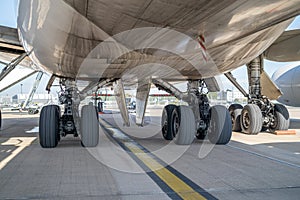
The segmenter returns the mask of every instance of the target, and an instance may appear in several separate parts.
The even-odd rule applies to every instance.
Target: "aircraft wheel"
[[[44,148],[54,148],[57,146],[59,139],[59,124],[60,116],[59,107],[55,105],[50,105],[43,107],[43,108],[40,115],[39,124],[39,137],[40,145]]]
[[[180,106],[173,110],[172,115],[172,128],[174,132],[174,142],[179,145],[190,145],[193,141],[195,137],[196,130],[195,119],[192,109],[187,106]]]
[[[210,111],[211,113],[211,117],[210,124],[208,130],[208,138],[210,142],[214,144],[223,145],[227,144],[230,140],[232,135],[232,127],[231,118],[229,112],[226,107],[218,105],[217,106],[213,106]]]
[[[99,130],[98,115],[95,108],[92,104],[90,104],[82,107],[81,114],[81,142],[82,146],[87,147],[95,147],[98,145],[99,139]]]
[[[229,108],[229,110],[228,108],[231,117],[232,127],[232,131],[240,132],[241,130],[240,120],[241,114],[243,107],[242,105],[238,104],[232,104]]]
[[[241,120],[240,120],[242,131],[243,132],[250,135],[254,135],[259,133],[262,129],[263,121],[263,117],[260,109],[257,105],[253,104],[247,104],[242,111],[241,116]]]
[[[175,105],[166,105],[163,110],[161,122],[162,132],[163,138],[166,140],[173,140],[174,135],[173,132],[171,120],[172,115],[174,108],[175,110],[177,106]]]
[[[270,126],[270,130],[271,132],[275,132],[277,130],[288,130],[290,122],[289,117],[289,113],[287,109],[284,105],[279,104],[275,104],[275,120],[273,124],[273,125]]]

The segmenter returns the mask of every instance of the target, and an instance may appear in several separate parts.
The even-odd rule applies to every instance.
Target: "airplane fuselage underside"
[[[131,80],[135,77],[144,77],[148,76],[166,79],[196,79],[215,76],[234,69],[249,62],[261,54],[279,37],[299,11],[300,1],[289,1],[285,0],[277,1],[221,1],[217,0],[173,1],[155,1],[141,0],[131,1],[123,0],[107,1],[97,0],[77,1],[21,0],[19,6],[18,27],[24,47],[27,52],[33,50],[30,56],[35,63],[50,73],[69,78],[98,79],[102,77],[109,78],[121,78]],[[125,53],[119,56],[114,46],[109,45],[110,36],[119,45],[126,49]],[[152,27],[165,28],[156,32]],[[146,40],[151,40],[143,46],[139,45]],[[166,28],[171,31],[164,32]],[[156,67],[162,65],[168,67]],[[203,41],[198,41],[199,37]]]
[[[264,1],[230,0],[226,1],[212,0],[171,1],[167,0],[114,0],[110,1],[100,0],[23,0],[19,2],[18,27],[21,41],[25,50],[36,65],[53,74],[47,86],[48,90],[56,77],[60,78],[61,91],[59,99],[61,104],[65,104],[65,113],[61,116],[60,107],[52,105],[46,106],[41,110],[40,125],[40,145],[45,148],[55,148],[61,137],[70,134],[81,137],[82,145],[86,147],[96,147],[99,142],[99,133],[98,117],[95,107],[99,102],[91,103],[82,107],[79,113],[80,103],[90,90],[113,85],[116,99],[125,127],[131,125],[126,103],[125,86],[137,86],[136,99],[136,124],[142,127],[148,99],[152,84],[185,102],[188,106],[167,104],[164,108],[161,120],[162,135],[165,140],[172,140],[179,145],[190,145],[195,138],[202,139],[208,138],[211,143],[223,145],[231,140],[232,130],[241,131],[248,134],[256,134],[262,130],[286,130],[289,125],[288,110],[283,106],[274,104],[262,93],[261,86],[265,79],[278,94],[277,89],[263,73],[263,54],[277,39],[300,12],[300,0],[274,0]],[[249,87],[248,102],[246,106],[234,104],[228,109],[224,106],[210,106],[205,88],[218,88],[213,77],[233,70],[245,64],[248,66]],[[187,92],[180,91],[169,82],[187,81]]]

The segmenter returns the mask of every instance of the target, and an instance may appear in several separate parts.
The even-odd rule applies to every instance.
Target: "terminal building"
[[[0,100],[1,104],[6,104],[4,105],[13,104],[20,104],[26,100],[29,96],[29,94],[17,94],[13,96],[4,96],[0,97]],[[49,102],[57,102],[58,100],[58,95],[52,94],[34,94],[33,99],[31,102],[35,104],[45,104]]]

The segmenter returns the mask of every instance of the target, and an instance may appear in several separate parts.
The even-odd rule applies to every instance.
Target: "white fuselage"
[[[24,48],[27,52],[31,52],[30,57],[36,65],[55,75],[70,78],[78,78],[86,80],[104,78],[123,78],[129,81],[146,78],[146,76],[177,80],[198,79],[202,77],[210,77],[233,70],[247,63],[264,52],[282,33],[291,22],[295,16],[299,14],[300,1],[277,0],[272,1],[250,0],[227,1],[209,0],[195,0],[193,4],[189,1],[173,1],[162,3],[155,1],[146,7],[144,0],[132,1],[125,0],[121,1],[90,0],[85,4],[82,0],[80,5],[68,0],[23,0],[19,2],[18,21],[18,28]],[[109,46],[109,42],[116,43],[127,51],[123,54],[116,53],[115,45]],[[198,36],[202,37],[201,46],[198,41]]]
[[[280,89],[281,90],[283,94],[277,101],[284,104],[289,106],[300,107],[300,78],[299,80],[300,74],[300,63],[297,63],[299,64],[288,66],[286,66],[281,68],[274,73],[272,77],[273,80]]]

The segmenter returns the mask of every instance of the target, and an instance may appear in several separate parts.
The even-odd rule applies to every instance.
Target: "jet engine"
[[[278,87],[279,87],[283,94],[278,100],[281,103],[289,106],[300,107],[300,66],[299,64],[296,66],[290,66],[281,68],[274,73],[272,77],[273,80]]]

